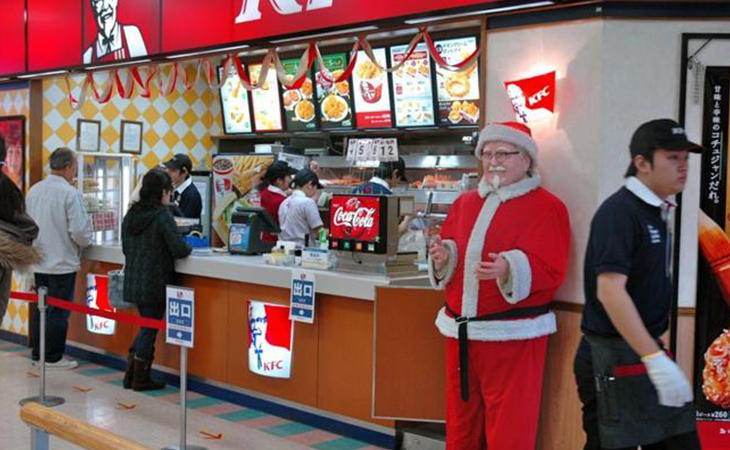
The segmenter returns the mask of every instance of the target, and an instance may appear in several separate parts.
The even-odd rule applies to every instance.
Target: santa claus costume
[[[511,184],[495,188],[482,178],[477,189],[462,194],[451,207],[440,234],[449,253],[448,263],[438,272],[429,263],[429,275],[434,286],[445,288],[446,303],[437,316],[436,326],[447,339],[446,363],[447,377],[447,449],[534,450],[536,442],[547,337],[556,331],[556,318],[547,307],[565,276],[570,236],[569,218],[564,204],[551,193],[540,187],[541,179],[535,172],[537,164],[537,149],[528,127],[517,123],[488,124],[482,131],[474,154],[479,158],[485,142],[500,141],[514,144],[530,156],[532,163],[526,177]],[[503,280],[477,280],[476,269],[480,262],[490,260],[489,253],[497,253],[509,263],[509,277]]]

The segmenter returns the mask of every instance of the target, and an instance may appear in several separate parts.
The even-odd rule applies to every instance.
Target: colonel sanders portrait
[[[138,27],[134,25],[124,25],[119,23],[117,12],[119,0],[90,0],[92,11],[97,27],[97,34],[95,39],[83,54],[83,63],[88,64],[127,59],[147,55],[147,51],[143,37]]]

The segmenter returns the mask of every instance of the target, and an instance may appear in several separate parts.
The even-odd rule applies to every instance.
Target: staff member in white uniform
[[[323,225],[316,202],[313,198],[322,187],[316,174],[311,169],[303,169],[294,176],[293,183],[295,190],[279,207],[279,222],[281,231],[279,235],[280,240],[295,242],[304,247],[306,234],[311,237],[310,241],[315,240],[317,233]]]

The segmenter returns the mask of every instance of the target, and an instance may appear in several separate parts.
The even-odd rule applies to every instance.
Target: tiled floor
[[[67,403],[57,407],[59,411],[154,448],[170,445],[178,445],[179,439],[179,391],[173,387],[141,394],[121,388],[122,372],[80,360],[80,366],[72,371],[47,371],[47,394],[63,396]],[[298,449],[311,448],[333,450],[373,449],[377,448],[366,443],[324,431],[316,428],[191,392],[188,396],[188,445],[203,445],[210,450],[221,449]],[[0,339],[0,450],[29,448],[29,429],[19,418],[18,399],[37,394],[38,378],[31,372],[27,348]],[[73,445],[51,438],[51,450],[76,449]],[[209,439],[221,435],[221,439]]]

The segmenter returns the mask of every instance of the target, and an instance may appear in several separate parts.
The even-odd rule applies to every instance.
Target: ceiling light
[[[427,22],[444,20],[448,19],[466,17],[478,15],[489,14],[512,11],[522,9],[533,8],[553,5],[554,1],[541,1],[525,4],[493,8],[476,11],[440,16],[436,16],[405,20],[404,22],[408,24],[417,24]]]
[[[378,27],[374,25],[370,25],[366,26],[360,27],[344,30],[342,30],[320,33],[312,34],[304,36],[295,37],[269,41],[273,44],[295,41],[304,40],[312,38],[351,33],[355,33],[363,31],[370,31],[378,29]]]
[[[54,71],[42,72],[20,75],[18,75],[17,78],[25,79],[32,78],[48,76],[62,74],[68,72],[65,70],[56,70]]]
[[[236,50],[250,47],[249,45],[244,44],[240,45],[213,49],[186,53],[167,56],[168,59],[176,59],[189,57],[208,54],[215,53],[222,53],[227,52],[231,50]]]
[[[116,67],[133,65],[145,63],[151,61],[151,59],[143,59],[141,60],[133,61],[129,61],[114,63],[85,67],[84,70],[93,70],[109,68]]]

